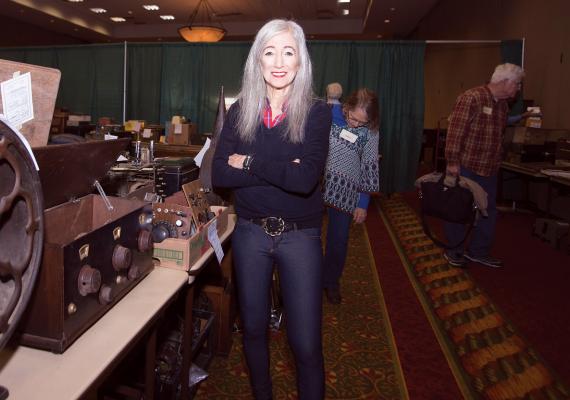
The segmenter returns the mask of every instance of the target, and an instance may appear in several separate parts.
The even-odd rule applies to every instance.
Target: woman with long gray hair
[[[278,271],[288,338],[296,363],[298,399],[315,400],[324,398],[324,373],[321,330],[322,308],[322,263],[321,230],[323,207],[320,183],[328,152],[328,136],[331,125],[331,113],[326,104],[314,98],[312,87],[312,68],[302,28],[293,21],[273,20],[263,26],[257,34],[246,62],[238,101],[230,109],[214,156],[212,176],[214,186],[231,188],[235,195],[235,207],[238,218],[232,241],[240,315],[243,325],[243,342],[254,398],[263,400],[272,398],[268,341],[268,328],[270,316],[270,290],[275,265]]]

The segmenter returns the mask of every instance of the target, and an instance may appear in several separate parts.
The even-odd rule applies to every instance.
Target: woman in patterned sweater
[[[328,222],[327,238],[324,263],[324,275],[323,284],[326,296],[330,303],[338,305],[341,301],[339,282],[345,263],[351,221],[362,224],[366,218],[370,192],[375,192],[379,190],[378,148],[379,144],[379,110],[377,95],[365,87],[352,93],[344,103],[342,109],[342,116],[334,116],[329,138],[329,154],[325,171],[324,200],[327,206]]]

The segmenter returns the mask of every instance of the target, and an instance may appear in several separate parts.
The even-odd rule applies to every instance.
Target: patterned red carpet
[[[441,252],[424,236],[410,198],[396,196],[389,199],[374,198],[376,205],[370,207],[365,230],[357,226],[351,233],[349,258],[343,279],[343,304],[335,307],[325,303],[324,329],[327,399],[402,399],[425,400],[488,399],[569,399],[570,393],[566,384],[570,365],[567,361],[569,352],[557,349],[570,349],[569,330],[566,293],[569,277],[560,266],[568,257],[549,253],[537,243],[541,256],[528,256],[516,263],[517,275],[507,268],[515,260],[514,253],[521,253],[520,244],[528,233],[510,217],[506,228],[504,220],[498,227],[500,250],[497,255],[511,261],[500,271],[473,267],[466,271],[450,268],[441,257]],[[235,335],[231,354],[226,358],[216,357],[209,369],[209,378],[201,385],[196,399],[251,399],[239,333]],[[283,327],[272,334],[271,347],[275,399],[297,399],[293,365]],[[549,283],[550,291],[529,294],[533,280],[540,286],[548,284],[534,269],[545,256],[550,265],[549,278],[560,284]],[[518,288],[527,291],[527,296],[513,296]],[[563,326],[556,326],[557,315]]]
[[[519,333],[506,317],[495,306],[489,296],[480,289],[465,270],[452,268],[445,262],[440,251],[424,234],[416,214],[401,197],[396,195],[389,199],[381,198],[380,204],[385,221],[393,240],[397,245],[409,278],[447,358],[463,397],[471,399],[565,399],[570,397],[570,392],[547,366],[539,355]]]
[[[408,399],[406,388],[377,276],[374,260],[371,254],[366,231],[362,225],[353,227],[349,244],[350,249],[342,283],[343,303],[338,306],[333,306],[325,302],[323,332],[326,376],[326,398],[342,400],[359,399],[377,400],[388,399]],[[232,350],[227,358],[215,357],[208,371],[209,376],[205,382],[200,385],[196,398],[207,400],[251,399],[240,335],[234,334]],[[275,399],[296,399],[294,365],[288,348],[284,325],[280,330],[272,333],[270,345]]]

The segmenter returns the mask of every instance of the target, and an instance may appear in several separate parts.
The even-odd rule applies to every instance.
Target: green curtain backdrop
[[[15,49],[0,49],[0,58],[20,62],[55,68],[61,70],[61,81],[56,103],[58,107],[64,107],[75,113],[91,115],[93,121],[102,116],[109,116],[118,121],[122,121],[123,82],[124,49],[122,44],[115,44],[111,45],[66,46],[50,47],[35,47]]]
[[[396,41],[392,42],[353,43],[349,80],[351,88],[368,87],[378,93],[380,106],[380,154],[382,155],[380,173],[381,192],[389,193],[412,190],[416,178],[424,121],[424,62],[425,42]]]
[[[338,82],[343,86],[345,95],[360,87],[367,87],[379,93],[381,125],[381,191],[388,193],[408,190],[413,187],[421,144],[424,106],[423,73],[425,43],[421,42],[388,41],[353,42],[349,41],[321,41],[308,43],[314,70],[315,94],[324,97],[327,83]],[[223,85],[226,98],[235,96],[239,91],[243,68],[251,43],[229,42],[212,44],[186,44],[174,43],[154,44],[128,43],[127,49],[126,108],[125,119],[138,119],[163,124],[174,115],[184,116],[197,123],[200,133],[211,131],[216,113],[219,89]],[[123,118],[123,98],[124,44],[106,45],[67,46],[43,48],[0,49],[0,58],[57,68],[63,72],[57,102],[57,106],[68,108],[71,112],[90,114],[93,121],[102,116],[110,116],[120,123]]]

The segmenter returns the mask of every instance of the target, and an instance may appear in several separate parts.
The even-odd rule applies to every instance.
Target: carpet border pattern
[[[570,392],[547,366],[538,354],[518,332],[464,269],[451,267],[443,257],[442,249],[436,246],[424,233],[419,219],[415,212],[397,193],[390,198],[382,197],[376,199],[377,207],[401,258],[407,274],[422,305],[464,397],[470,399],[504,400],[509,399],[570,399]]]

